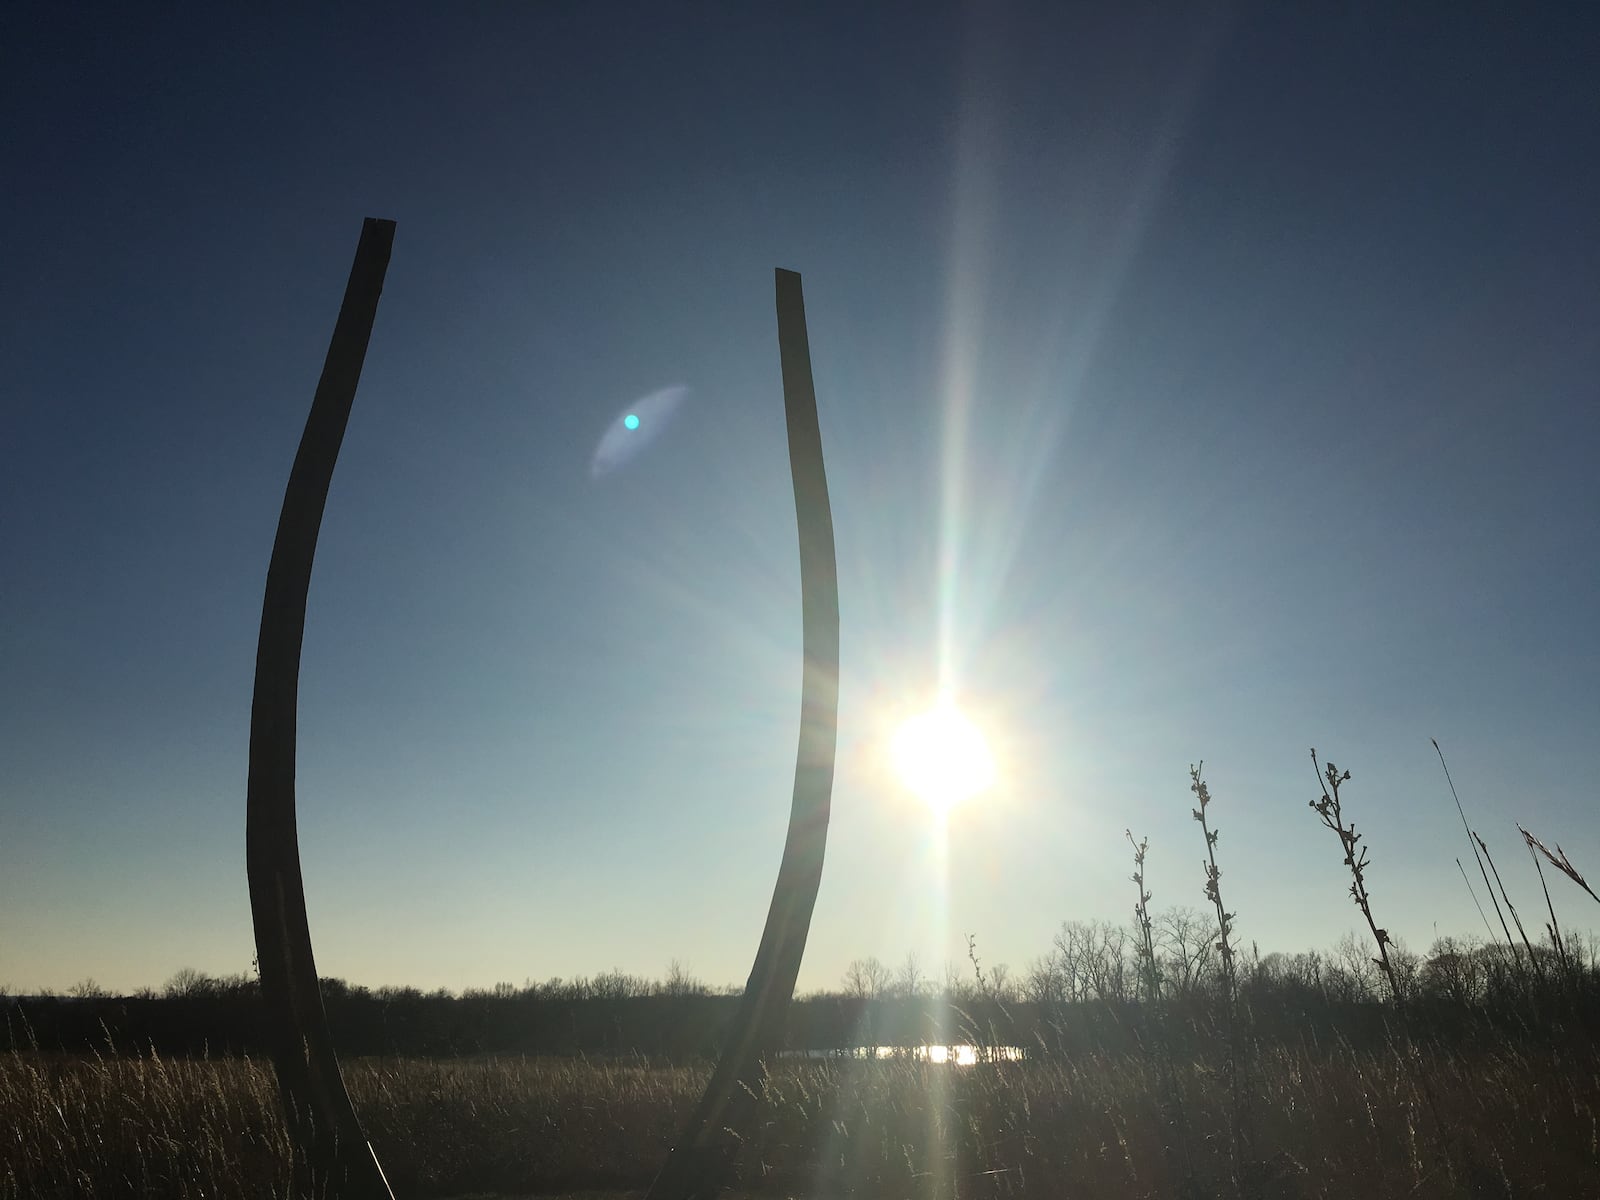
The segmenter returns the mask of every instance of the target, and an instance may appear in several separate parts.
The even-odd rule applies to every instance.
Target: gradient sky
[[[829,854],[800,987],[833,986],[852,957],[917,955],[932,976],[976,934],[984,961],[1025,969],[1064,919],[1127,919],[1133,898],[1125,826],[1149,838],[1153,906],[1204,903],[1187,767],[1207,761],[1228,905],[1262,951],[1327,946],[1358,923],[1333,837],[1315,821],[1309,746],[1353,771],[1347,805],[1369,840],[1378,916],[1419,950],[1438,932],[1485,932],[1453,862],[1467,847],[1431,745],[1435,736],[1526,920],[1543,918],[1518,819],[1600,877],[1593,752],[1600,743],[1600,342],[1600,111],[1589,5],[1260,5],[1007,6],[440,6],[403,13],[234,14],[45,6],[6,14],[0,56],[0,983],[19,989],[158,984],[179,967],[242,972],[253,956],[244,867],[245,751],[261,595],[277,514],[364,216],[398,220],[394,256],[315,562],[302,673],[299,808],[311,925],[323,974],[431,989],[621,969],[660,976],[674,957],[715,984],[744,980],[764,918],[786,824],[800,700],[798,569],[772,297],[774,266],[802,271],[839,551],[843,646],[840,751]],[[1000,784],[954,814],[943,862],[934,823],[884,767],[888,732],[944,679],[994,741]],[[589,465],[604,430],[638,397],[685,385],[676,416],[630,463],[595,478]],[[1563,921],[1587,926],[1600,909],[1562,878],[1550,882]]]

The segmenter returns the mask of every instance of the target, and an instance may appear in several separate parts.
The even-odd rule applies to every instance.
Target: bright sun
[[[939,814],[947,813],[953,806],[987,789],[994,782],[995,766],[986,741],[979,728],[953,705],[945,704],[905,720],[894,734],[890,750],[896,770],[907,787]]]

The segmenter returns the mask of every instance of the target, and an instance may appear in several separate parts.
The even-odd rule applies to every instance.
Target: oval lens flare
[[[628,463],[662,432],[690,390],[683,385],[661,389],[642,398],[617,415],[600,439],[592,458],[590,472],[592,478],[598,478]]]

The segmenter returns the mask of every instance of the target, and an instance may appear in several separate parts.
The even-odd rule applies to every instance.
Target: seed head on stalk
[[[1352,877],[1349,893],[1366,920],[1379,950],[1379,958],[1372,960],[1384,972],[1396,1004],[1403,1004],[1403,997],[1387,950],[1392,940],[1387,930],[1377,925],[1370,906],[1371,894],[1365,882],[1365,872],[1369,863],[1366,847],[1360,844],[1363,835],[1357,833],[1353,821],[1347,824],[1343,820],[1339,787],[1351,779],[1349,770],[1340,772],[1332,761],[1320,764],[1314,747],[1311,752],[1313,764],[1317,768],[1322,795],[1308,803],[1325,825],[1338,836],[1344,853],[1344,864],[1350,869]]]
[[[1593,898],[1600,902],[1600,898],[1572,864],[1558,843],[1554,854],[1537,838],[1519,824],[1517,827],[1525,840],[1531,847],[1537,850],[1558,869]]]
[[[1202,826],[1207,855],[1202,865],[1205,875],[1204,895],[1213,903],[1218,924],[1217,948],[1220,955],[1227,1051],[1225,1070],[1230,1100],[1231,1166],[1236,1189],[1244,1194],[1246,1161],[1254,1143],[1253,1114],[1241,1078],[1245,1046],[1241,1036],[1233,928],[1235,914],[1227,911],[1220,893],[1220,869],[1217,865],[1215,849],[1220,832],[1210,826],[1208,811],[1212,798],[1203,776],[1203,762],[1191,766],[1191,788],[1199,806],[1192,810],[1193,817]]]

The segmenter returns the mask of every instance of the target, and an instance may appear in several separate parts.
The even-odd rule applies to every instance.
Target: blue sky
[[[1309,746],[1348,768],[1381,920],[1412,943],[1483,929],[1452,860],[1467,848],[1428,737],[1436,737],[1525,917],[1539,910],[1518,819],[1600,876],[1591,755],[1600,726],[1600,524],[1597,520],[1600,114],[1591,85],[1595,19],[1579,10],[1253,4],[1213,18],[1185,6],[772,8],[615,5],[253,15],[44,9],[11,12],[0,45],[0,430],[0,982],[16,988],[156,984],[180,966],[245,971],[253,955],[242,851],[249,703],[262,585],[282,493],[364,216],[397,219],[395,254],[317,552],[302,673],[298,805],[318,966],[362,983],[457,987],[683,963],[718,984],[748,972],[782,846],[799,711],[799,583],[772,300],[773,266],[802,271],[838,542],[843,638],[840,750],[830,850],[800,987],[833,985],[852,957],[917,955],[932,975],[976,933],[985,961],[1025,968],[1063,919],[1126,919],[1133,898],[1124,828],[1149,836],[1153,905],[1204,902],[1187,766],[1207,760],[1229,907],[1262,951],[1326,945],[1357,924],[1332,836],[1315,823]],[[943,676],[994,743],[1000,783],[952,817],[947,844],[883,765],[893,722],[926,702]],[[690,389],[669,424],[626,466],[593,478],[595,445],[632,401],[677,384]],[[1563,921],[1593,924],[1592,901],[1552,880]]]

